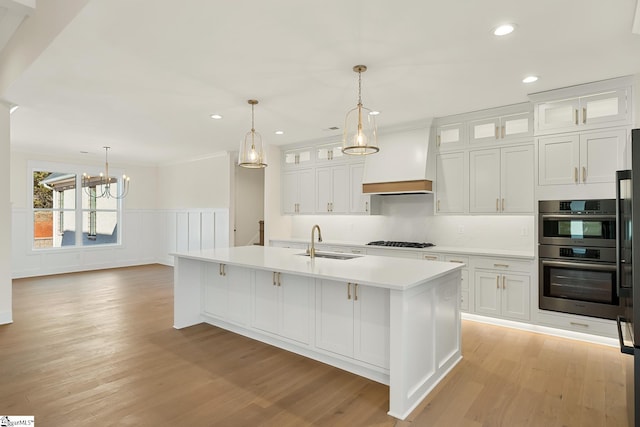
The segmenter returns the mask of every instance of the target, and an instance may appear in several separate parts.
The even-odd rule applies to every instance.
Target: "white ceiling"
[[[341,136],[341,131],[326,130],[333,125],[342,128],[345,112],[356,105],[358,76],[351,69],[358,63],[370,67],[363,75],[363,102],[367,107],[381,111],[378,122],[379,129],[428,118],[527,101],[528,93],[632,74],[640,73],[640,35],[632,33],[636,0],[551,0],[521,1],[330,0],[320,1],[288,0],[184,0],[92,0],[25,73],[0,96],[22,107],[11,116],[11,143],[14,150],[77,155],[81,150],[102,156],[102,146],[111,146],[110,159],[121,162],[155,164],[202,156],[222,150],[235,150],[250,126],[249,97],[261,101],[256,107],[256,128],[271,145]],[[501,39],[494,36],[490,29],[505,21],[517,23],[516,32]],[[540,75],[540,81],[526,86],[520,81],[528,74]],[[223,114],[223,120],[209,119],[211,113]],[[285,135],[274,135],[275,130],[285,130]]]

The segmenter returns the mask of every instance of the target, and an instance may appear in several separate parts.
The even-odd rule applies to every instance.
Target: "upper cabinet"
[[[316,156],[316,162],[321,163],[347,160],[347,156],[342,151],[342,143],[334,143],[330,144],[326,144],[320,145],[315,148]]]
[[[449,123],[436,126],[436,144],[439,150],[443,151],[451,149],[457,149],[463,146],[467,140],[465,131],[466,127],[464,122],[457,122],[455,123]]]
[[[469,126],[470,143],[485,142],[505,142],[523,137],[531,137],[533,134],[533,116],[530,111],[520,113],[507,115],[499,117],[492,117],[471,122]]]
[[[301,167],[309,167],[313,162],[313,147],[302,147],[300,148],[291,149],[283,151],[283,163],[282,161],[283,168]]]
[[[529,95],[535,104],[535,131],[536,135],[570,132],[617,126],[625,126],[630,124],[631,100],[631,82],[628,77],[610,80]]]

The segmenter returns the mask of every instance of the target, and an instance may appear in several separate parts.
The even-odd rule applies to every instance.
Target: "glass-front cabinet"
[[[492,117],[471,122],[469,126],[470,142],[501,142],[515,138],[522,137],[527,137],[533,135],[533,115],[529,112],[508,115],[500,117]]]

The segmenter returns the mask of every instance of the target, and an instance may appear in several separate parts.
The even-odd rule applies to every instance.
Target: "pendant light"
[[[251,105],[252,119],[251,130],[245,136],[244,140],[241,144],[239,153],[238,164],[239,166],[249,168],[263,168],[267,166],[261,135],[255,131],[254,122],[254,107],[259,101],[251,99],[247,101]]]
[[[365,155],[375,153],[379,151],[377,140],[377,133],[374,115],[370,115],[371,111],[363,106],[361,95],[361,74],[367,70],[366,65],[357,65],[353,67],[353,71],[358,73],[358,103],[356,107],[348,112],[346,116],[345,121],[342,152],[346,154],[357,155]]]
[[[130,177],[123,175],[122,178],[121,191],[118,190],[118,178],[109,174],[108,151],[111,147],[105,146],[105,169],[104,173],[100,173],[99,176],[93,177],[85,173],[82,175],[82,186],[86,194],[92,198],[108,198],[123,199],[128,194],[130,181]],[[116,189],[112,189],[112,184],[116,184]]]

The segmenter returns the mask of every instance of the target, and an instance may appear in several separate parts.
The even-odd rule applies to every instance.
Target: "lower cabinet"
[[[203,312],[209,315],[221,318],[227,321],[241,325],[245,325],[249,316],[250,282],[251,270],[239,267],[223,264],[211,263],[206,265],[205,274],[205,282],[203,300]]]
[[[318,280],[316,287],[316,347],[383,368],[389,368],[389,290],[381,288],[327,280]]]
[[[530,276],[517,274],[505,273],[498,271],[476,271],[474,283],[475,285],[475,311],[479,314],[484,314],[519,320],[530,320]]]
[[[266,271],[258,270],[255,274],[251,321],[251,326],[264,331],[306,344],[311,342],[312,309],[313,287],[314,280],[310,278]]]

